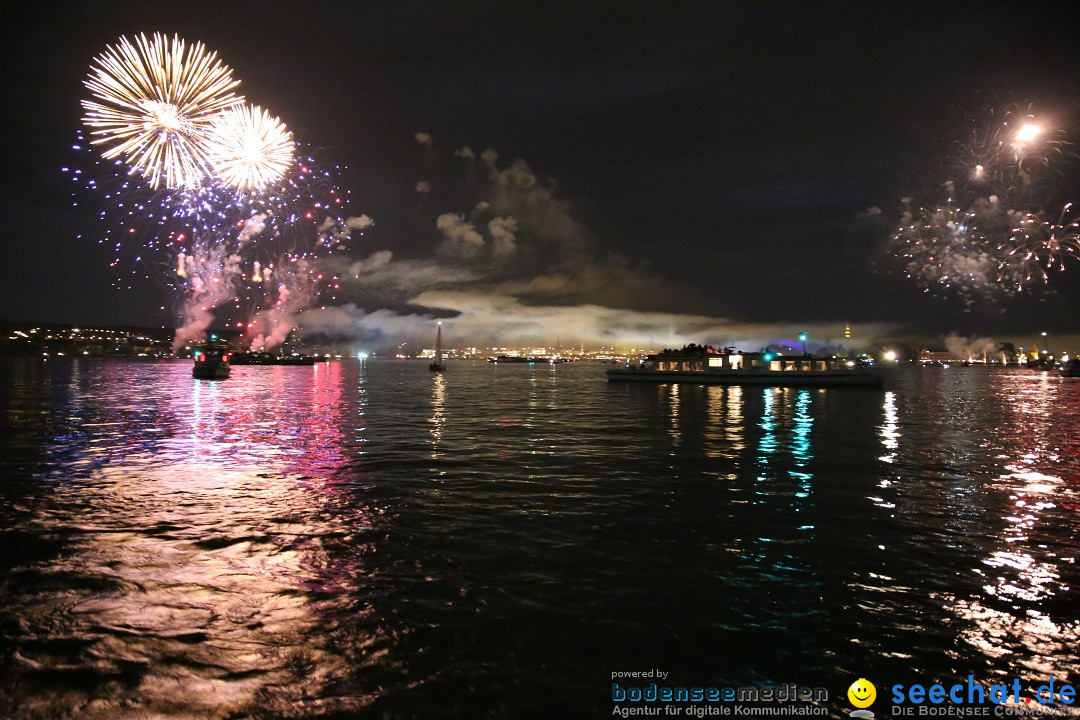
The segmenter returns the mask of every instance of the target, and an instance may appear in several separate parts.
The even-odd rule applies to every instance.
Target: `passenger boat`
[[[649,356],[641,362],[607,370],[608,381],[678,382],[708,384],[778,386],[852,386],[873,387],[882,385],[882,375],[875,368],[839,358],[821,358],[808,355],[786,355],[762,352],[738,352],[732,347],[718,349],[708,346],[690,344],[680,350],[668,350]]]
[[[429,364],[429,370],[435,372],[440,372],[445,370],[445,367],[442,363],[441,336],[441,321],[438,325],[435,350],[435,361]]]
[[[1062,377],[1080,377],[1080,362],[1076,359],[1071,359],[1062,363],[1059,372]]]
[[[317,360],[315,356],[301,355],[279,355],[266,352],[251,351],[236,353],[232,356],[231,361],[233,365],[314,365]]]
[[[228,344],[213,337],[212,339],[194,348],[193,355],[194,362],[192,374],[193,378],[214,380],[227,379],[230,374],[230,352]]]

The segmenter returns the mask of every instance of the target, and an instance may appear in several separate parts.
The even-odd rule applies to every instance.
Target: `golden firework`
[[[207,156],[206,139],[213,118],[221,111],[243,103],[243,97],[231,92],[240,82],[232,78],[232,70],[217,59],[216,53],[208,53],[202,43],[187,44],[176,35],[171,39],[156,33],[150,38],[141,33],[133,42],[124,37],[95,59],[85,84],[95,99],[83,100],[84,122],[90,130],[93,144],[108,145],[102,156],[108,159],[122,158],[131,171],[143,174],[152,187],[182,188],[196,186],[206,179],[210,166]]]
[[[239,190],[261,190],[282,178],[291,166],[294,154],[293,137],[281,121],[259,106],[244,105],[223,111],[214,119],[208,135],[207,152],[216,179],[226,185]]]

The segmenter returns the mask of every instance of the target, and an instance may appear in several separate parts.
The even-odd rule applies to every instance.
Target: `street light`
[[[806,348],[806,343],[808,335],[805,331],[798,336],[798,338],[802,344],[803,349],[803,353],[804,357],[807,353]]]

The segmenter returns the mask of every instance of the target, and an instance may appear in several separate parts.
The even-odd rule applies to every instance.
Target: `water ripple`
[[[661,666],[686,685],[792,681],[841,688],[853,677],[1020,678],[1026,683],[1080,676],[1080,616],[1071,588],[1077,586],[1080,383],[1028,371],[917,369],[899,372],[883,390],[765,389],[606,383],[600,365],[498,366],[460,363],[433,377],[422,363],[345,361],[306,367],[238,367],[227,382],[193,381],[187,362],[3,362],[0,534],[1,705],[20,708],[20,717],[524,717],[599,706],[611,670]]]

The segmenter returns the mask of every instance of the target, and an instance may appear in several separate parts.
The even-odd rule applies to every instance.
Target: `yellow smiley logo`
[[[864,678],[860,678],[853,683],[848,689],[847,693],[850,703],[857,708],[865,708],[873,704],[876,698],[876,689],[874,685]]]

